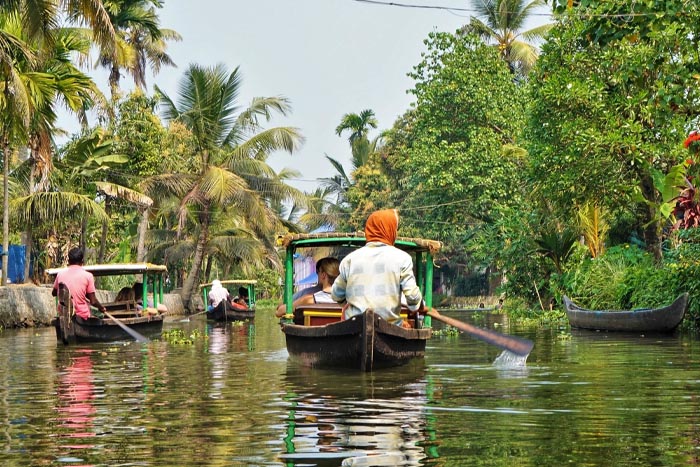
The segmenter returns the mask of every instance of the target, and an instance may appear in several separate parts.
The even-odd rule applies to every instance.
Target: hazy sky
[[[348,136],[338,137],[334,131],[344,113],[373,109],[379,122],[379,130],[390,128],[397,117],[408,109],[413,99],[406,91],[414,85],[407,75],[418,62],[425,49],[423,42],[431,31],[453,31],[469,21],[469,12],[406,8],[377,5],[350,0],[167,0],[159,12],[162,27],[177,30],[184,40],[169,45],[168,50],[179,68],[165,68],[148,83],[151,90],[154,83],[175,99],[178,82],[190,62],[208,66],[223,62],[230,71],[239,65],[243,78],[241,103],[246,104],[256,96],[284,96],[291,100],[292,114],[286,118],[275,116],[270,125],[298,127],[307,140],[295,155],[275,154],[269,161],[274,168],[293,167],[303,174],[293,185],[306,191],[314,190],[316,178],[334,175],[334,168],[324,159],[324,153],[339,160],[350,170]],[[403,3],[470,9],[469,0],[407,0]],[[107,89],[106,75],[93,73],[102,89]],[[131,78],[122,79],[125,85]]]

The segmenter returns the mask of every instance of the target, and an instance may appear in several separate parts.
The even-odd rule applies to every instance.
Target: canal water
[[[576,466],[672,466],[700,464],[700,341],[694,335],[648,336],[547,329],[521,329],[498,326],[494,329],[535,340],[535,347],[524,366],[496,363],[500,350],[465,335],[434,337],[429,343],[424,363],[373,373],[308,370],[288,361],[283,337],[272,310],[260,310],[255,323],[215,325],[200,317],[166,322],[165,330],[180,329],[195,337],[192,344],[152,341],[144,345],[131,342],[69,346],[58,345],[53,328],[5,330],[0,333],[0,466]],[[501,323],[504,317],[454,313],[450,316],[490,329]]]

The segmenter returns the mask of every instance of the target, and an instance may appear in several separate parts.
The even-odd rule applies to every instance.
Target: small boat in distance
[[[665,307],[650,309],[620,310],[588,310],[575,305],[568,297],[564,296],[563,301],[568,318],[572,327],[594,330],[631,332],[656,332],[661,333],[670,332],[676,329],[683,319],[688,305],[688,293],[683,293],[673,303]]]
[[[143,275],[143,295],[132,300],[106,302],[102,302],[108,312],[122,323],[140,334],[149,335],[160,335],[166,312],[159,310],[159,305],[163,303],[164,276],[168,273],[166,266],[147,263],[124,263],[122,264],[107,264],[87,265],[82,267],[97,277],[126,275],[126,276]],[[65,344],[80,342],[94,342],[128,340],[132,338],[117,322],[108,317],[83,319],[74,314],[72,301],[68,289],[60,286],[57,301],[57,316],[53,321],[58,339]],[[63,268],[54,268],[46,271],[50,277],[55,277]],[[139,298],[141,304],[146,303],[145,307],[139,304]]]
[[[431,338],[430,317],[426,317],[425,328],[421,320],[413,319],[413,329],[406,329],[388,322],[370,310],[344,321],[340,304],[329,303],[305,305],[292,310],[294,276],[293,259],[297,249],[322,248],[325,253],[340,259],[353,250],[365,246],[364,232],[346,233],[325,232],[312,234],[290,234],[280,239],[286,249],[284,302],[287,308],[287,315],[281,321],[281,327],[286,339],[286,346],[290,357],[305,366],[323,368],[348,368],[369,372],[377,369],[404,365],[415,359],[424,358],[426,343]],[[394,245],[412,255],[417,283],[421,289],[427,307],[432,306],[433,254],[440,249],[441,243],[437,241],[398,237]]]
[[[232,298],[238,295],[238,290],[241,286],[246,289],[248,298],[247,306],[236,304],[229,301],[223,300],[212,310],[206,313],[208,319],[222,322],[225,321],[241,321],[255,318],[255,310],[256,296],[255,287],[257,284],[257,280],[240,279],[238,280],[221,280],[221,285],[229,291],[229,296]],[[211,289],[212,283],[200,284],[203,301],[206,307],[208,303],[208,294]]]

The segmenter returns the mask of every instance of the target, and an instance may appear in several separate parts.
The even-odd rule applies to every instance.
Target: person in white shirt
[[[331,289],[333,284],[339,273],[339,262],[337,258],[331,257],[325,257],[317,262],[317,266],[318,282],[320,286],[320,290],[302,296],[293,301],[293,309],[302,305],[318,303],[335,303],[331,296]],[[276,313],[277,318],[286,315],[286,305],[283,303],[278,306]]]

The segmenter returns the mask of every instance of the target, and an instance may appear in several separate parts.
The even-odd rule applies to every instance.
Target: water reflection
[[[165,324],[201,333],[192,346],[154,340],[146,346],[129,342],[75,346],[57,345],[53,328],[12,330],[0,332],[0,466],[7,467],[78,465],[171,467],[288,466],[388,465],[519,467],[573,465],[630,467],[698,465],[700,447],[700,341],[694,333],[665,337],[571,332],[558,329],[534,329],[523,335],[537,342],[525,368],[501,368],[492,364],[501,350],[465,335],[431,338],[423,364],[371,373],[321,371],[297,367],[287,361],[284,339],[276,320],[258,316],[254,327],[220,329],[200,319]]]
[[[68,365],[59,372],[59,378],[57,390],[58,403],[56,409],[57,415],[56,420],[63,454],[59,459],[60,462],[70,462],[74,465],[88,466],[80,456],[83,451],[95,448],[92,438],[96,436],[94,421],[97,412],[94,403],[96,392],[93,373],[93,364],[91,359],[92,349],[80,349],[71,357]]]
[[[289,363],[286,376],[287,390],[284,399],[288,406],[288,416],[285,420],[285,434],[283,439],[286,452],[279,456],[286,466],[311,465],[344,465],[378,465],[411,466],[424,465],[422,460],[434,455],[435,430],[431,425],[431,417],[427,406],[431,391],[423,362],[417,362],[412,366],[367,374],[352,372],[337,372],[301,367]]]
[[[224,399],[224,394],[231,367],[231,352],[252,352],[255,348],[255,327],[252,321],[207,324],[208,344],[207,352],[211,355],[210,362],[211,386],[209,396],[214,399]]]

